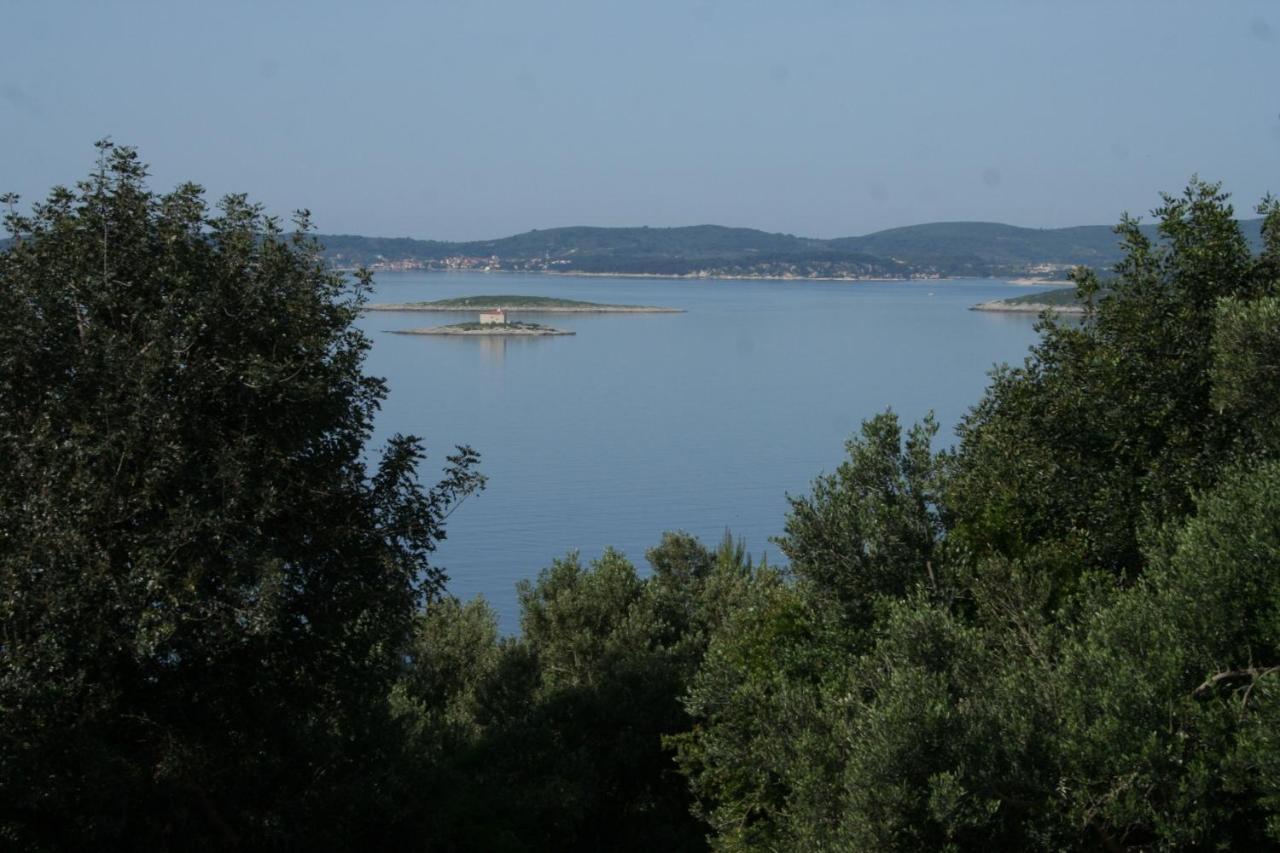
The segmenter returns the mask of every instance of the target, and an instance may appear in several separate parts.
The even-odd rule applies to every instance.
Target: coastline
[[[738,275],[701,273],[691,274],[627,273],[615,273],[535,270],[527,272],[551,276],[570,277],[698,280],[803,281],[893,282],[932,281],[940,279],[925,277],[920,278],[886,277],[773,275],[747,274]]]
[[[451,268],[416,267],[404,269],[369,269],[373,274],[430,273],[503,274],[538,275],[557,277],[686,280],[749,281],[821,281],[844,282],[896,283],[947,281],[998,281],[1020,286],[1048,286],[1061,287],[1074,285],[1071,279],[1045,279],[1023,276],[1006,278],[997,276],[962,276],[946,275],[899,277],[877,276],[820,276],[698,273],[693,274],[600,272],[543,270]],[[331,267],[333,272],[356,273],[357,267]]]
[[[576,332],[545,327],[533,329],[529,328],[471,329],[464,329],[448,326],[397,330],[385,330],[391,334],[414,335],[495,337],[528,336],[575,336]]]
[[[428,313],[443,312],[454,312],[471,313],[501,310],[507,314],[524,313],[560,313],[564,314],[583,313],[685,313],[684,309],[646,306],[611,306],[607,305],[589,306],[508,306],[497,304],[488,305],[442,306],[429,303],[374,303],[363,306],[363,311],[420,312]]]
[[[502,269],[497,270],[464,268],[444,269],[423,267],[406,269],[370,269],[375,274],[428,273],[460,273],[481,275],[496,274],[538,275],[554,277],[686,280],[749,281],[809,281],[899,283],[950,281],[998,281],[1020,286],[1069,286],[1075,283],[1068,279],[1044,279],[1021,276],[1008,278],[993,276],[926,276],[904,277],[872,276],[820,276],[700,273],[691,274],[602,272]],[[332,271],[347,273],[356,272],[354,267],[334,267]]]
[[[701,273],[693,274],[627,273],[541,270],[495,270],[462,268],[452,269],[423,268],[404,269],[369,269],[373,274],[432,273],[501,274],[540,275],[555,277],[653,279],[676,280],[692,280],[805,281],[903,283],[950,280],[980,280],[1009,281],[1005,279],[976,276],[933,276],[911,277],[855,276],[810,276],[788,275],[718,274]],[[332,267],[333,272],[352,273],[357,269],[352,267]]]
[[[1086,312],[1085,307],[1080,305],[1056,305],[1044,303],[1033,303],[1027,302],[1013,303],[1002,300],[995,300],[971,306],[969,310],[978,311],[1013,313],[1024,313],[1039,314],[1047,311],[1057,314],[1082,315]]]

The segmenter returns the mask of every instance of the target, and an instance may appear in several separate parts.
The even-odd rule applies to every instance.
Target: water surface
[[[422,477],[435,481],[438,461],[458,443],[480,450],[490,485],[455,511],[436,560],[450,573],[449,592],[465,599],[481,593],[496,607],[508,632],[518,629],[514,585],[573,549],[590,559],[612,545],[644,567],[643,553],[667,530],[686,530],[713,544],[727,528],[745,538],[751,553],[780,557],[770,539],[783,531],[787,493],[803,494],[814,477],[837,466],[861,420],[890,407],[909,423],[934,410],[947,443],[959,418],[979,397],[995,362],[1020,362],[1035,337],[1033,316],[968,311],[977,302],[1030,292],[1030,288],[991,280],[868,283],[588,278],[498,273],[383,273],[376,278],[374,301],[402,302],[487,294],[522,294],[686,309],[684,314],[520,314],[523,318],[577,332],[569,338],[472,338],[392,335],[388,330],[461,322],[461,313],[369,313],[360,324],[375,340],[366,369],[388,380],[390,393],[377,422],[379,440],[396,431],[425,438],[431,456]]]

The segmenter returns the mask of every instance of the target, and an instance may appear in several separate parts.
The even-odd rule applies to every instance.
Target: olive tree
[[[241,195],[230,195],[212,210],[192,183],[157,195],[134,151],[102,141],[97,171],[73,189],[58,187],[25,215],[9,209],[10,244],[0,255],[0,648],[0,835],[7,844],[63,847],[118,843],[221,847],[342,838],[377,799],[389,693],[416,610],[442,589],[443,573],[429,562],[449,507],[481,484],[473,451],[460,447],[441,484],[424,490],[414,473],[424,451],[416,438],[395,436],[378,455],[365,449],[385,384],[361,372],[369,342],[353,325],[371,280],[328,271],[302,212],[290,232]]]

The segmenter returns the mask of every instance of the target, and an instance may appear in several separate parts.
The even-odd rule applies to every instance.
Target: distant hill
[[[1119,241],[1110,226],[1084,226],[1054,229],[1037,229],[982,222],[940,222],[890,229],[859,237],[820,239],[711,225],[669,228],[632,227],[628,228],[571,227],[537,230],[493,240],[458,242],[320,234],[327,255],[336,266],[366,265],[376,269],[477,269],[633,275],[812,278],[921,278],[955,276],[1058,276],[1071,267],[1082,264],[1105,271],[1123,256]],[[1241,222],[1256,248],[1260,243],[1260,218]],[[1154,239],[1154,224],[1143,228]]]
[[[688,257],[697,258],[733,256],[746,252],[770,254],[801,254],[821,249],[824,241],[763,232],[753,229],[703,225],[672,228],[633,227],[629,228],[572,227],[533,231],[496,240],[452,244],[470,253],[517,257],[558,256],[568,253],[633,257]]]
[[[634,227],[626,228],[572,227],[537,230],[493,240],[457,242],[347,235],[317,235],[331,264],[339,268],[508,270],[590,274],[731,277],[826,278],[909,278],[1011,276],[1059,278],[1071,267],[1082,264],[1105,272],[1123,256],[1118,239],[1110,226],[1082,226],[1054,229],[1033,229],[988,222],[939,222],[884,230],[867,235],[823,240],[749,229],[707,225],[667,228]],[[1255,252],[1261,247],[1261,218],[1240,222]],[[1147,224],[1142,231],[1154,239],[1156,226]],[[10,241],[0,237],[0,249]]]
[[[906,265],[854,249],[831,246],[827,241],[748,229],[706,225],[675,228],[621,228],[569,227],[532,231],[500,239],[454,243],[332,235],[319,236],[330,258],[341,265],[368,265],[466,269],[489,268],[608,274],[693,275],[790,275],[805,276],[854,274],[905,277],[912,272]]]
[[[992,264],[1030,264],[1045,263],[1097,266],[1113,265],[1121,256],[1118,239],[1110,226],[1083,226],[1055,229],[1033,229],[988,222],[941,222],[886,230],[862,237],[842,238],[831,243],[872,254],[932,262],[941,262],[956,258],[973,258]],[[1153,240],[1156,235],[1155,225],[1142,228]]]

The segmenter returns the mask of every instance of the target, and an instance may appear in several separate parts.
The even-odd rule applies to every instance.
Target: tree
[[[1083,324],[1044,321],[1041,340],[1023,367],[998,370],[985,397],[960,426],[961,445],[946,501],[956,513],[959,536],[972,550],[1018,557],[1049,551],[1055,560],[1066,550],[1077,569],[1098,568],[1119,574],[1139,571],[1142,538],[1160,525],[1177,522],[1191,510],[1195,491],[1211,487],[1247,428],[1238,417],[1225,416],[1213,402],[1214,338],[1219,300],[1254,300],[1275,288],[1280,219],[1274,203],[1264,202],[1264,253],[1254,257],[1220,185],[1193,180],[1181,196],[1166,195],[1157,211],[1159,240],[1151,241],[1132,218],[1125,217],[1116,229],[1127,251],[1104,292],[1092,271],[1077,270],[1078,293],[1090,310]]]
[[[1060,684],[1058,722],[1062,806],[1072,824],[1119,844],[1142,849],[1186,849],[1215,846],[1225,849],[1268,849],[1280,842],[1280,778],[1275,728],[1280,719],[1280,571],[1280,461],[1273,460],[1231,469],[1216,488],[1200,496],[1196,514],[1172,535],[1166,548],[1150,554],[1147,571],[1136,585],[1103,599],[1065,644],[1057,675]]]
[[[464,606],[450,601],[430,606],[419,621],[412,657],[395,696],[419,757],[410,768],[419,802],[420,834],[428,849],[523,850],[704,850],[707,827],[692,816],[690,794],[673,761],[673,746],[665,737],[684,730],[690,723],[680,699],[716,625],[743,606],[746,591],[767,568],[755,569],[742,544],[727,536],[714,552],[686,533],[669,533],[646,554],[654,574],[642,578],[627,559],[611,549],[586,565],[573,554],[555,561],[535,579],[519,584],[523,637],[498,639],[494,612],[478,600]]]
[[[13,238],[0,260],[0,527],[0,838],[31,847],[104,845],[210,847],[280,843],[332,846],[377,818],[378,758],[386,751],[387,699],[417,607],[440,593],[444,574],[429,562],[450,506],[481,485],[474,452],[460,447],[440,485],[424,491],[414,472],[424,453],[416,438],[395,436],[369,468],[364,454],[384,384],[360,371],[369,341],[353,326],[371,280],[327,272],[302,212],[291,235],[242,195],[228,196],[211,212],[195,184],[153,194],[134,150],[102,141],[98,170],[74,189],[57,188],[29,214],[5,218]]]
[[[908,431],[905,442],[897,416],[887,411],[862,423],[860,436],[846,443],[847,458],[834,473],[816,478],[810,495],[791,498],[785,536],[778,542],[796,574],[810,582],[814,591],[838,603],[852,626],[865,629],[873,620],[873,609],[881,597],[901,597],[924,581],[934,593],[942,592],[936,562],[944,527],[938,502],[939,464],[930,447],[938,428],[931,415]]]
[[[1042,320],[1040,342],[1022,367],[998,369],[987,393],[961,426],[958,450],[932,457],[927,424],[903,439],[896,420],[885,414],[866,423],[836,474],[817,479],[810,495],[792,500],[782,550],[793,560],[791,581],[760,585],[716,631],[686,696],[692,730],[671,739],[719,850],[855,850],[982,849],[1108,850],[1271,849],[1280,839],[1280,573],[1280,474],[1276,456],[1280,431],[1280,204],[1265,200],[1262,254],[1253,257],[1218,186],[1194,181],[1181,197],[1165,197],[1156,243],[1126,217],[1118,229],[1128,249],[1105,293],[1092,273],[1077,271],[1078,294],[1090,307],[1082,323]]]

